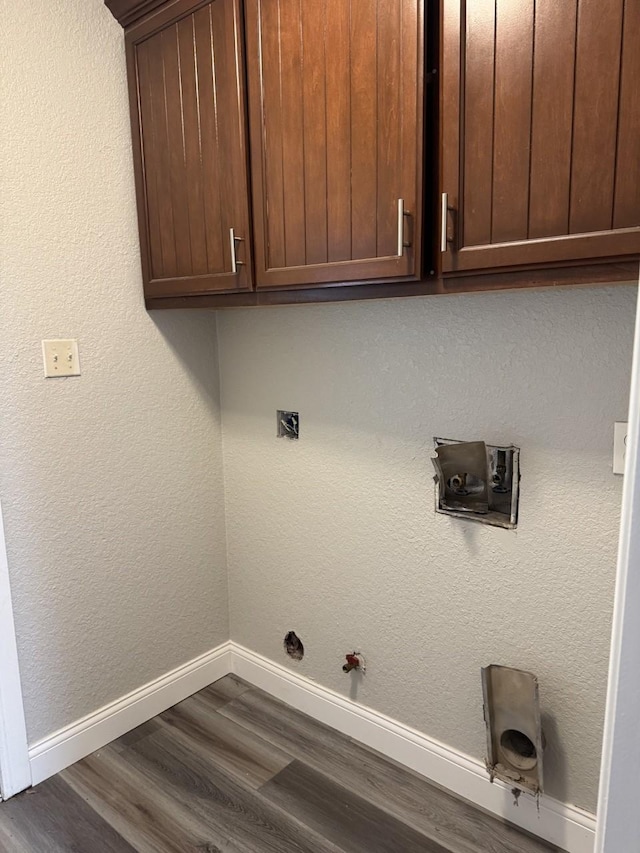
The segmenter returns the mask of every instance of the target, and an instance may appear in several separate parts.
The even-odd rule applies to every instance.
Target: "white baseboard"
[[[546,796],[540,797],[539,810],[534,797],[522,794],[516,807],[509,787],[498,781],[491,783],[482,763],[384,715],[360,705],[237,644],[231,643],[231,658],[234,673],[298,710],[395,760],[482,809],[508,821],[570,853],[593,853],[596,821],[594,815]]]
[[[32,745],[29,749],[32,784],[37,784],[93,752],[227,674],[232,670],[230,644],[226,643],[194,659],[123,697]]]
[[[522,795],[516,807],[509,787],[498,781],[491,784],[482,763],[384,715],[362,706],[235,643],[226,643],[170,672],[31,746],[29,756],[33,785],[41,782],[231,672],[295,708],[416,771],[429,780],[489,812],[571,853],[594,853],[595,818],[592,814],[545,796],[540,799],[539,810],[533,797]]]

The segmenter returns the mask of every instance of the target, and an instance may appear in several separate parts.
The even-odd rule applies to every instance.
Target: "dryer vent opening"
[[[299,661],[303,659],[304,653],[304,647],[302,642],[294,632],[290,631],[286,635],[284,639],[284,647],[286,654],[294,660]]]
[[[527,735],[522,732],[512,729],[503,732],[500,739],[500,746],[503,756],[508,763],[520,770],[531,770],[537,765],[537,751],[534,744]]]
[[[543,766],[544,736],[542,730],[538,679],[534,674],[514,668],[497,665],[492,665],[482,669],[483,698],[488,750],[487,769],[492,780],[497,778],[518,789],[539,795],[543,790]]]

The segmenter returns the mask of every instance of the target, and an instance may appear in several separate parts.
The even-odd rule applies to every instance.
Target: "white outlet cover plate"
[[[42,341],[42,347],[44,366],[44,376],[48,378],[64,376],[76,376],[80,375],[79,353],[77,340],[71,339],[48,339]]]
[[[628,422],[615,422],[614,427],[614,442],[613,465],[613,474],[624,474],[628,426]]]

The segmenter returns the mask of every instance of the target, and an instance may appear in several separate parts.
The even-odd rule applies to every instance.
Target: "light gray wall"
[[[610,472],[612,422],[626,415],[635,289],[619,287],[219,313],[223,383],[224,444],[233,638],[283,663],[282,636],[291,627],[300,632],[308,650],[299,670],[346,694],[350,683],[340,670],[343,653],[358,645],[367,656],[370,670],[356,698],[480,759],[484,753],[478,668],[496,662],[532,669],[539,674],[547,720],[549,793],[592,809],[595,803],[621,484]],[[122,32],[99,0],[39,0],[30,6],[28,27],[19,8],[3,17],[2,167],[0,249],[0,332],[4,357],[0,380],[0,495],[3,500],[29,736],[31,743],[228,638],[228,627],[215,325],[213,314],[146,315],[142,304],[131,163]],[[434,515],[431,451],[433,434],[522,446],[522,517],[517,533],[479,527]],[[83,374],[79,379],[43,380],[39,340],[57,335],[79,338]],[[300,443],[275,440],[275,408],[299,408],[303,430]]]
[[[31,743],[228,639],[219,406],[214,315],[147,315],[142,300],[122,31],[100,0],[36,0],[26,16],[20,3],[3,11],[1,139],[2,153],[0,335],[3,356],[0,374],[0,476],[28,730]],[[47,336],[79,338],[82,377],[44,381],[39,341]]]
[[[282,652],[282,639],[288,628],[299,632],[307,651],[299,671],[347,695],[351,680],[340,671],[344,653],[356,647],[364,652],[370,669],[357,693],[357,699],[481,760],[485,753],[479,669],[494,662],[531,670],[539,675],[549,749],[546,755],[548,793],[589,809],[595,808],[622,481],[611,472],[613,421],[626,418],[636,290],[620,287],[492,294],[339,305],[219,312],[218,325],[222,378],[223,432],[232,638],[275,660],[296,667]],[[515,533],[435,515],[433,508],[432,436],[515,444],[522,448],[521,520]],[[298,443],[275,438],[277,407],[300,411],[301,437]]]

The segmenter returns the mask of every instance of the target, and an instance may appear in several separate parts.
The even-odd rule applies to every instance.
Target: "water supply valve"
[[[354,652],[346,654],[346,663],[342,666],[343,672],[348,674],[353,670],[359,670],[363,675],[366,671],[366,664],[363,655],[359,652],[354,651]]]

